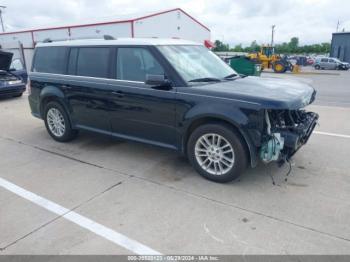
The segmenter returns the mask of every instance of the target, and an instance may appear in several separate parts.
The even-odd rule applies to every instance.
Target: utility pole
[[[340,21],[338,20],[336,28],[336,32],[338,32],[339,27],[340,23]]]
[[[4,31],[5,33],[5,27],[4,26],[2,14],[2,10],[6,8],[6,6],[0,6],[0,19],[3,33]]]
[[[274,37],[275,25],[273,25],[271,26],[272,30],[271,37],[271,42],[272,54],[274,54]]]

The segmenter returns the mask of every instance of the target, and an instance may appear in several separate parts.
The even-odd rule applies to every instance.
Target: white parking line
[[[90,231],[104,238],[137,254],[142,255],[160,255],[162,254],[144,245],[121,234],[90,219],[79,214],[51,201],[33,193],[10,182],[0,177],[0,186],[5,189],[44,208]]]
[[[318,131],[313,131],[313,133],[321,135],[324,135],[337,137],[346,138],[350,138],[350,135],[339,134],[335,133],[324,132]]]

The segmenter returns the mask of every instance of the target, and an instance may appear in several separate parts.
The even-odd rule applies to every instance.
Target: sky
[[[271,25],[276,25],[275,32],[275,43],[288,42],[292,36],[299,37],[300,44],[310,44],[330,41],[332,32],[336,31],[338,19],[340,22],[339,31],[343,30],[350,31],[350,0],[214,0],[149,0],[145,1],[129,0],[0,0],[0,5],[7,6],[3,11],[3,17],[6,31],[13,31],[22,29],[46,27],[52,25],[56,26],[70,24],[88,23],[99,19],[118,18],[125,15],[134,14],[142,15],[144,13],[154,12],[180,7],[211,29],[211,36],[212,40],[218,39],[233,46],[239,44],[248,45],[255,40],[260,44],[269,43],[271,38]]]

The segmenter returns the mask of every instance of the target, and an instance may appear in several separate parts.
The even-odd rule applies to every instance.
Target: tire
[[[13,96],[14,97],[20,97],[24,94],[22,93],[20,93]]]
[[[318,70],[320,70],[320,68],[321,70],[320,65],[315,65],[315,69]]]
[[[230,126],[222,124],[205,124],[194,130],[190,136],[187,145],[187,155],[190,162],[196,171],[205,178],[212,181],[222,183],[229,182],[238,178],[247,166],[247,155],[243,140]],[[211,151],[212,148],[205,149],[203,142],[206,138],[210,142],[215,141],[214,151]],[[223,152],[226,159],[233,159],[232,163],[222,158]],[[217,145],[219,135],[221,138],[219,144],[220,150]],[[230,150],[230,146],[234,153],[224,153]],[[204,168],[201,166],[208,166],[209,163],[209,168]],[[220,151],[216,151],[217,148]]]
[[[278,61],[273,64],[273,69],[275,73],[285,73],[287,68],[285,64],[282,62]]]
[[[78,131],[73,129],[72,129],[68,115],[66,111],[61,104],[55,101],[53,101],[46,104],[44,112],[44,120],[46,128],[51,137],[55,140],[59,142],[65,142],[69,141],[73,139],[77,136]],[[58,121],[61,124],[57,124]]]

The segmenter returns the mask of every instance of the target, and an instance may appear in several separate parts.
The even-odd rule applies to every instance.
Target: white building
[[[101,38],[105,35],[109,35],[115,38],[122,37],[146,37],[169,38],[178,38],[195,41],[210,46],[210,31],[207,27],[180,8],[174,9],[142,16],[109,21],[97,22],[84,24],[34,29],[11,32],[0,33],[0,45],[2,49],[14,52],[14,58],[20,58],[28,68],[30,66],[34,49],[36,43],[49,39],[53,41],[57,41],[70,39]]]

